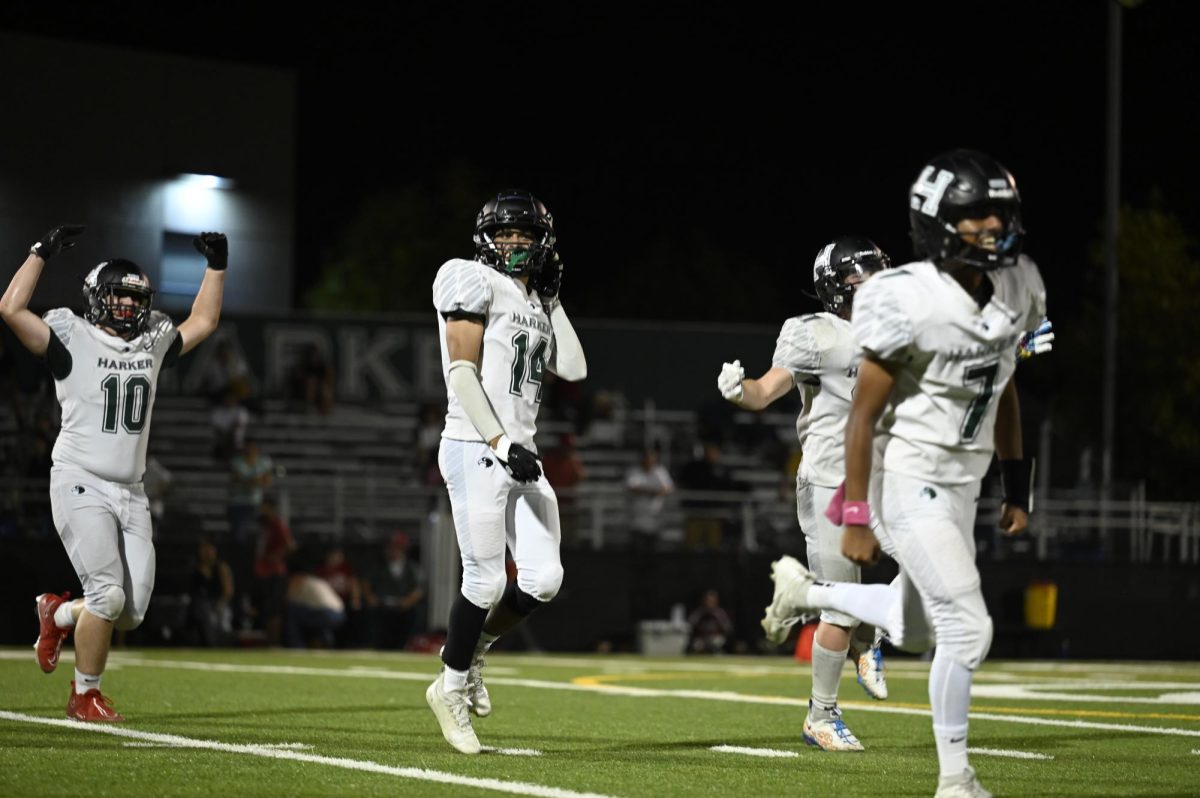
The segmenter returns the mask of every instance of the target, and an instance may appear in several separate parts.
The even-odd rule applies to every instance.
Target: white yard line
[[[268,743],[266,744],[254,744],[259,748],[275,750],[312,750],[314,746],[303,743]],[[135,741],[123,743],[123,747],[130,748],[159,748],[182,747],[193,747],[189,744],[179,743],[139,742]]]
[[[778,696],[753,695],[726,691],[684,690],[606,685],[581,685],[568,682],[500,677],[486,680],[492,685],[591,693],[638,698],[675,698],[807,708],[807,699]],[[227,673],[254,673],[331,678],[362,678],[430,682],[433,677],[432,672],[410,672],[379,669],[346,669],[283,665],[237,665],[229,663],[149,659],[131,655],[112,658],[127,667],[145,667]],[[971,712],[972,719],[1064,728],[1087,729],[1185,737],[1200,737],[1200,730],[1141,725],[1034,717],[983,712]],[[930,710],[892,706],[876,703],[846,703],[857,712],[873,712],[931,717]]]
[[[1053,760],[1055,757],[1051,755],[1013,750],[972,747],[968,747],[968,753],[977,755],[1001,757],[1032,760]]]
[[[486,753],[493,753],[501,755],[512,756],[539,757],[543,755],[542,751],[534,749],[512,748],[502,748],[487,746],[482,746],[482,751]]]
[[[709,750],[721,753],[730,753],[761,757],[784,758],[790,758],[799,756],[796,752],[784,750],[772,749],[768,749],[723,745],[713,746]]]
[[[588,793],[524,782],[462,776],[456,774],[419,768],[390,766],[369,761],[323,756],[257,745],[236,744],[164,734],[145,732],[118,726],[90,724],[75,721],[34,716],[0,710],[0,720],[4,720],[59,727],[84,732],[105,734],[176,747],[196,748],[233,754],[240,754],[271,759],[281,759],[394,776],[401,778],[489,790],[538,798],[610,798],[601,794]]]

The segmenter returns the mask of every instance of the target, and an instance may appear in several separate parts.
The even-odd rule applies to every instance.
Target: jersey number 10
[[[104,395],[104,405],[102,421],[102,430],[107,433],[118,433],[118,415],[122,425],[128,433],[139,434],[145,427],[152,385],[147,377],[139,374],[131,375],[125,380],[123,393],[119,375],[110,373],[103,380],[101,384]]]

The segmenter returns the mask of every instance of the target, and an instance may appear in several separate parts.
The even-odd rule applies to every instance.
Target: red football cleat
[[[71,681],[71,696],[68,702],[66,715],[70,719],[87,722],[124,722],[125,718],[113,709],[111,699],[101,694],[98,689],[92,689],[83,694],[78,694],[75,690],[75,682]]]
[[[58,596],[47,593],[39,595],[36,600],[36,611],[40,625],[40,632],[35,647],[38,664],[45,673],[51,673],[56,669],[63,644],[71,629],[63,629],[57,626],[54,620],[54,615],[61,604],[70,598],[70,592]]]

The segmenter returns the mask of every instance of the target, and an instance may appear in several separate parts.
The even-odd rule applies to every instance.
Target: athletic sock
[[[75,668],[75,692],[81,695],[93,689],[99,690],[101,682],[102,675],[91,675],[85,674]]]
[[[461,691],[465,689],[468,674],[468,670],[457,670],[447,666],[443,670],[442,678],[443,682],[443,689],[447,691],[456,690]]]
[[[838,583],[817,583],[809,588],[807,602],[810,606],[820,609],[830,609],[847,614],[865,623],[887,629],[891,609],[900,596],[899,590],[889,585]]]
[[[812,689],[811,693],[812,705],[809,714],[818,719],[829,717],[837,705],[838,688],[842,671],[847,654],[847,648],[839,651],[827,649],[814,639],[812,647]]]
[[[929,678],[929,694],[933,720],[933,728],[938,755],[940,775],[944,777],[961,775],[968,766],[967,744],[970,692],[973,672],[939,649],[934,655]]]
[[[73,602],[62,602],[55,612],[53,620],[56,626],[62,629],[67,629],[72,628],[77,624],[72,611]]]

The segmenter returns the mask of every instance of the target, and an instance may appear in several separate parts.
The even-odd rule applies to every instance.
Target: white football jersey
[[[545,369],[553,354],[554,334],[549,318],[536,291],[530,291],[517,279],[506,276],[477,261],[453,259],[441,266],[433,285],[433,303],[438,312],[439,338],[444,379],[448,378],[449,358],[447,346],[445,313],[460,312],[478,316],[485,326],[479,367],[482,386],[505,432],[511,440],[533,451],[536,419],[542,396],[542,381]],[[453,391],[448,389],[448,408],[443,437],[457,440],[480,441],[482,437],[467,416]]]
[[[999,398],[1015,369],[1017,341],[1023,332],[1034,329],[1046,314],[1045,288],[1036,264],[1023,255],[1016,266],[988,272],[984,277],[994,284],[993,296],[982,309],[954,279],[930,262],[916,262],[880,273],[861,287],[856,294],[852,327],[857,344],[885,361],[902,364],[880,428],[890,436],[884,455],[884,470],[945,484],[964,484],[980,480],[988,469],[994,450],[994,426]]]
[[[147,332],[128,341],[103,331],[65,307],[46,312],[44,319],[71,356],[71,368],[65,379],[56,379],[56,394],[62,408],[62,426],[52,452],[53,464],[74,465],[106,480],[121,483],[139,483],[144,475],[150,424],[158,375],[171,346],[178,334],[173,322],[162,312],[151,311]]]
[[[799,472],[802,479],[816,485],[835,487],[842,482],[844,475],[844,430],[862,352],[854,343],[850,323],[834,314],[823,312],[788,319],[781,329],[771,366],[786,369],[791,373],[804,404],[796,422],[796,429],[803,454]]]

